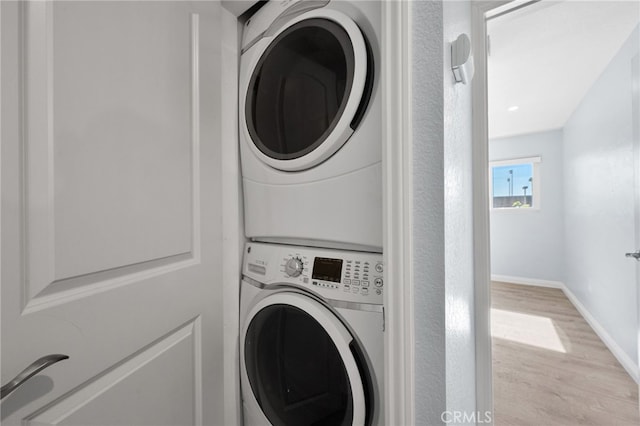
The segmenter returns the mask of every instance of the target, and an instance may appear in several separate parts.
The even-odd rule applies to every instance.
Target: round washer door
[[[295,293],[281,292],[263,299],[250,310],[242,335],[241,360],[254,398],[267,420],[274,426],[295,425],[364,425],[367,420],[364,381],[350,346],[353,338],[338,318],[325,307],[309,297]]]
[[[340,12],[329,10],[314,10],[296,17],[272,36],[263,38],[252,49],[258,49],[252,56],[255,60],[247,65],[251,75],[244,89],[244,107],[239,108],[245,137],[254,153],[263,161],[272,167],[285,171],[296,171],[311,168],[334,154],[351,136],[358,120],[363,115],[371,91],[373,68],[367,53],[367,45],[361,31],[354,21]]]

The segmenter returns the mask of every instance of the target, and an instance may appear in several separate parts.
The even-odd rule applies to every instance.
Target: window
[[[540,209],[540,186],[539,171],[540,157],[525,158],[490,162],[490,183],[491,209]]]

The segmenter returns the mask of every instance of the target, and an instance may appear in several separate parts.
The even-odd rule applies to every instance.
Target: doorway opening
[[[638,5],[627,2],[517,2],[490,11],[482,16],[487,36],[486,55],[480,62],[480,69],[486,63],[487,75],[477,74],[476,84],[486,78],[485,97],[488,101],[486,156],[476,155],[476,167],[483,167],[484,200],[478,200],[490,225],[486,236],[490,243],[489,280],[487,293],[491,291],[491,318],[494,422],[498,424],[533,421],[571,424],[590,419],[596,423],[638,423],[638,276],[636,264],[624,255],[637,247],[638,171],[634,159],[638,148],[634,85],[638,78],[632,65],[639,49]],[[595,404],[604,408],[600,414],[588,409]],[[479,308],[489,310],[488,302]]]

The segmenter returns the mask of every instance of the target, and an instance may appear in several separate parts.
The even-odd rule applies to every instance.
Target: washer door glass
[[[256,314],[248,327],[245,339],[245,363],[250,384],[257,401],[266,417],[274,426],[285,425],[351,425],[353,420],[353,398],[348,375],[341,357],[329,334],[314,318],[304,311],[293,306],[282,304],[276,304],[265,307]]]
[[[249,133],[256,147],[267,156],[280,160],[290,160],[303,156],[317,148],[331,133],[344,111],[354,78],[354,50],[348,34],[340,25],[328,19],[314,18],[296,23],[276,37],[266,50],[258,62],[249,83],[245,107],[245,114]]]

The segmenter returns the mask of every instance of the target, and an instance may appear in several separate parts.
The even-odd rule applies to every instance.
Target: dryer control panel
[[[303,288],[318,294],[327,299],[370,304],[383,304],[383,295],[385,284],[383,275],[384,267],[381,254],[362,252],[249,242],[245,245],[243,272],[245,276],[265,285],[285,284]]]

